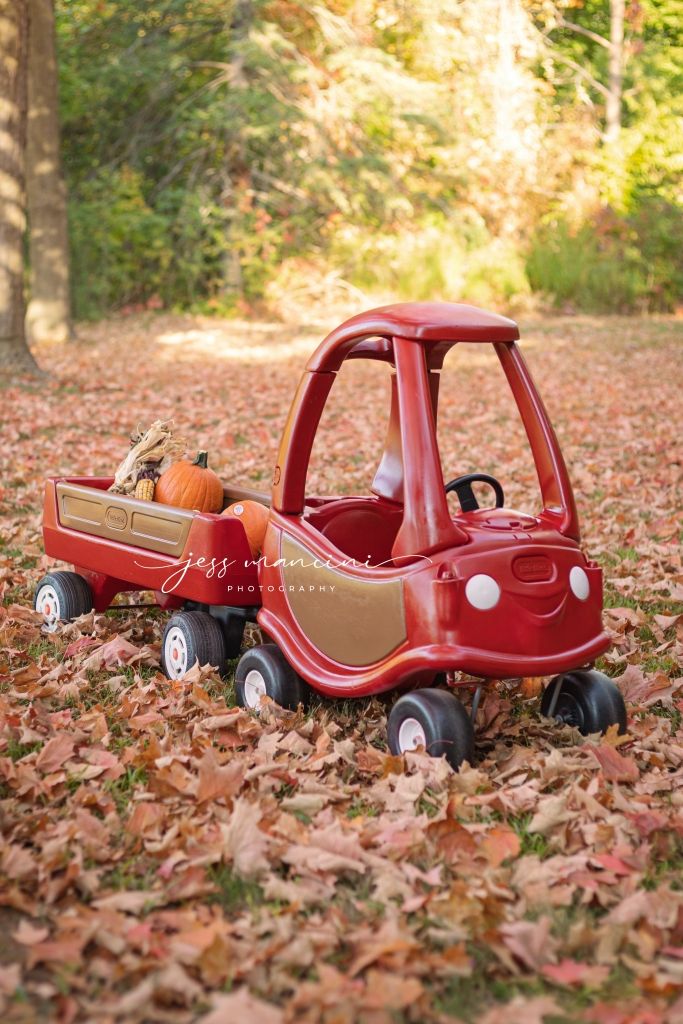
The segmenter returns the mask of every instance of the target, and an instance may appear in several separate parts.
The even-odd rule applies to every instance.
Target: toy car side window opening
[[[393,374],[385,362],[366,359],[356,359],[344,363],[336,375],[321,417],[314,442],[306,480],[307,522],[318,530],[345,555],[365,564],[379,564],[391,560],[391,548],[402,519],[402,505],[384,500],[372,493],[373,482],[382,458],[388,426]]]
[[[318,424],[308,466],[306,482],[306,497],[330,495],[370,495],[373,479],[382,454],[390,407],[391,371],[387,363],[366,359],[346,360],[337,372]]]
[[[492,345],[454,345],[447,354],[440,374],[437,425],[437,437],[444,482],[466,474],[486,474],[500,482],[504,493],[505,507],[535,514],[541,509],[541,498],[536,469],[517,406],[500,364],[499,358]],[[494,507],[496,497],[492,485],[475,480],[471,485],[476,499],[482,509]],[[452,491],[448,500],[452,515],[461,515],[463,510],[456,494]]]

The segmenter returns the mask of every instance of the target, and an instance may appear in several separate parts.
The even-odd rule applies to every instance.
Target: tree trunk
[[[30,296],[26,319],[26,327],[29,340],[35,342],[62,342],[72,337],[70,307],[69,254],[66,191],[61,165],[58,105],[58,79],[54,11],[54,0],[28,0],[29,11],[27,169],[26,174],[29,234]]]
[[[625,0],[610,0],[610,40],[608,70],[608,94],[606,100],[605,142],[612,143],[618,139],[621,128],[623,50],[624,36]]]
[[[231,129],[226,133],[224,163],[222,175],[221,203],[226,211],[225,248],[223,259],[223,294],[229,299],[241,296],[243,292],[242,254],[235,238],[234,225],[236,214],[236,206],[239,196],[239,185],[249,178],[249,170],[246,162],[244,132],[241,127],[234,133]],[[244,44],[249,34],[254,16],[253,0],[236,0],[231,10],[228,28],[229,37],[228,84],[227,97],[230,104],[232,94],[247,87],[247,82],[244,73]],[[229,124],[232,119],[230,115],[226,120]]]
[[[24,321],[25,308],[23,289],[23,241],[25,229],[25,143],[26,134],[28,11],[27,0],[0,0],[0,372],[37,373],[38,369],[26,344]]]

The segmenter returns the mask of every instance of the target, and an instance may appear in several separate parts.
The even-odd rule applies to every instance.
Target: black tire
[[[435,757],[444,756],[456,771],[464,761],[474,764],[474,731],[470,716],[460,701],[450,692],[431,688],[414,691],[403,696],[395,703],[389,715],[387,731],[389,748],[393,754],[399,755],[417,748],[408,741],[411,731],[418,732],[410,723],[418,723],[424,737],[424,746],[427,753]]]
[[[241,706],[258,712],[261,695],[266,695],[283,708],[294,710],[301,704],[305,707],[308,702],[310,690],[308,686],[288,663],[280,649],[274,644],[261,644],[247,650],[238,663],[235,675],[236,702]]]
[[[604,674],[594,670],[570,672],[556,677],[546,687],[541,700],[541,713],[547,717],[551,709],[554,697],[559,687],[559,691],[552,713],[554,719],[576,727],[584,735],[604,732],[612,725],[617,724],[619,733],[626,733],[627,717],[623,697],[614,682]]]
[[[174,614],[165,628],[162,643],[161,669],[169,679],[181,679],[197,662],[201,665],[210,664],[222,674],[225,670],[226,657],[224,636],[221,626],[209,613],[201,611],[182,611]]]
[[[37,585],[34,597],[34,608],[44,614],[45,624],[49,630],[56,629],[59,622],[67,622],[91,611],[94,603],[91,587],[83,577],[76,573],[68,571],[56,571],[45,575]]]

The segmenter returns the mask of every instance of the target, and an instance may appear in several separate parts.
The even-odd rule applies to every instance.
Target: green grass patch
[[[359,817],[377,817],[380,813],[377,807],[366,802],[359,798],[354,798],[346,812],[346,816],[351,819]]]
[[[647,714],[653,714],[658,717],[670,719],[671,724],[671,733],[675,736],[680,729],[683,716],[680,710],[674,706],[669,706],[657,701],[657,703],[651,706],[639,717],[647,717]]]
[[[129,809],[133,793],[136,787],[143,787],[147,784],[148,778],[146,771],[142,768],[129,766],[121,777],[114,780],[109,780],[104,783],[104,788],[111,796],[120,815],[124,815]]]
[[[683,889],[683,838],[672,832],[668,832],[664,835],[658,836],[658,841],[653,851],[650,863],[641,883],[646,890],[651,891],[668,882],[672,889],[679,890]]]
[[[419,798],[416,804],[416,810],[418,814],[424,813],[430,818],[435,817],[439,810],[438,798],[435,803],[435,794],[427,787],[424,792]]]
[[[8,741],[6,750],[9,757],[14,761],[18,761],[30,754],[41,749],[43,743],[37,742],[23,744],[11,737]]]
[[[42,638],[31,642],[26,652],[27,657],[31,660],[36,661],[44,654],[49,654],[58,662],[62,661],[61,652],[58,651],[53,642],[45,638]]]
[[[580,987],[569,990],[559,988],[538,975],[512,979],[499,977],[500,965],[491,952],[478,946],[471,945],[469,951],[474,961],[474,972],[468,977],[455,977],[449,980],[443,990],[435,995],[435,1005],[446,1017],[452,1016],[464,1022],[472,1021],[496,1005],[507,1005],[517,996],[529,997],[548,996],[554,998],[561,1012],[544,1017],[545,1024],[576,1024],[585,1010],[599,1002],[609,1002],[638,997],[639,992],[632,975],[622,966],[614,967],[604,985],[598,991]],[[588,954],[584,962],[592,962]]]
[[[219,904],[226,914],[232,914],[247,910],[252,910],[265,904],[266,900],[262,887],[254,880],[244,878],[235,873],[231,867],[226,865],[213,865],[208,870],[208,876],[216,888],[215,892],[208,896],[208,902],[215,904]]]
[[[152,888],[156,879],[157,865],[146,863],[137,855],[121,861],[110,871],[105,874],[102,879],[103,887],[120,891],[144,891]]]
[[[532,813],[523,813],[518,815],[508,816],[507,822],[517,835],[520,841],[520,855],[537,855],[541,860],[551,855],[552,851],[545,836],[538,833],[530,833],[529,828],[532,818]]]

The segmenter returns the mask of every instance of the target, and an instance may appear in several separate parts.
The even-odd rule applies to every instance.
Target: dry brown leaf
[[[516,857],[520,853],[521,844],[518,835],[509,826],[496,826],[487,833],[481,843],[479,849],[493,866],[497,867],[507,859]]]
[[[261,820],[261,812],[258,806],[243,798],[238,798],[235,802],[228,823],[221,826],[223,855],[226,860],[232,863],[236,872],[245,877],[257,875],[268,867],[266,852],[268,845],[268,836],[258,827]]]
[[[551,935],[552,920],[545,914],[534,921],[516,921],[503,924],[499,929],[504,943],[513,955],[529,970],[536,971],[555,960],[555,951],[559,942]]]
[[[568,959],[564,959],[556,964],[545,964],[541,969],[542,975],[556,984],[566,987],[577,986],[583,986],[590,989],[600,988],[606,981],[610,973],[610,966],[591,965]]]
[[[36,759],[36,767],[41,771],[47,774],[55,771],[63,766],[65,762],[69,760],[74,750],[75,744],[72,736],[65,732],[62,732],[50,739],[41,750]]]
[[[632,757],[626,757],[613,747],[605,744],[598,746],[590,746],[591,753],[599,763],[606,780],[620,782],[635,782],[639,777],[638,767]]]
[[[233,761],[223,766],[220,765],[213,750],[209,747],[199,764],[199,776],[196,797],[199,804],[211,800],[222,798],[229,798],[237,794],[241,787],[244,776],[243,768],[239,762]]]
[[[498,1005],[487,1011],[478,1018],[476,1024],[542,1024],[549,1017],[563,1017],[563,1011],[559,1004],[550,996],[527,997],[517,995],[504,1005]]]
[[[284,1024],[285,1018],[282,1010],[251,994],[246,986],[241,988],[227,995],[215,995],[213,1001],[213,1009],[199,1019],[200,1024],[247,1024]]]
[[[12,936],[15,941],[23,945],[29,946],[41,943],[46,940],[49,934],[49,929],[45,927],[35,926],[25,919],[22,919],[18,927]]]

